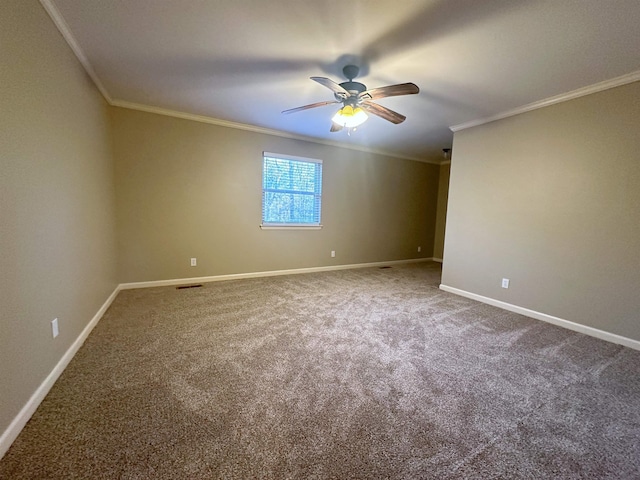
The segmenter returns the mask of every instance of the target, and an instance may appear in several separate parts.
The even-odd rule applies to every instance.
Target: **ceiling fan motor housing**
[[[352,100],[355,105],[358,99],[358,95],[363,92],[367,89],[365,85],[361,83],[352,81],[349,81],[338,84],[352,95],[346,99],[338,94],[335,94],[335,98],[339,101],[347,101]]]
[[[346,98],[338,94],[334,94],[338,101],[343,101],[345,105],[350,105],[355,106],[358,102],[358,95],[367,90],[366,86],[359,82],[354,82],[353,79],[359,75],[359,68],[355,65],[346,65],[343,69],[343,74],[349,80],[339,84],[341,87],[350,93],[350,97]]]
[[[363,83],[353,81],[360,71],[356,65],[348,65],[343,68],[343,73],[348,80],[339,84],[326,77],[309,77],[314,81],[334,92],[335,101],[323,101],[283,111],[283,113],[291,113],[341,102],[343,106],[338,113],[343,121],[348,116],[366,115],[364,110],[369,113],[395,124],[403,123],[406,117],[386,107],[380,105],[372,101],[381,98],[419,93],[419,89],[414,83],[406,83],[375,88],[369,91]],[[339,131],[342,127],[336,129],[335,125],[341,123],[334,120],[331,132]]]

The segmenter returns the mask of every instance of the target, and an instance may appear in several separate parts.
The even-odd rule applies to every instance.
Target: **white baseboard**
[[[116,288],[76,339],[53,369],[32,395],[27,402],[0,437],[0,459],[3,457],[45,397],[71,360],[80,348],[93,329],[116,297],[120,287]]]
[[[439,288],[445,291],[481,302],[532,318],[556,325],[561,327],[624,346],[640,351],[640,341],[635,340],[605,331],[539,312],[491,298],[483,296],[441,284]]]
[[[119,285],[119,290],[154,287],[180,285],[242,279],[297,274],[311,273],[318,272],[373,267],[412,263],[434,261],[433,257],[427,258],[419,258],[381,262],[326,266],[283,270],[255,272],[235,274],[185,278],[151,281],[124,283]]]
[[[432,260],[439,263],[443,263],[443,259],[441,258],[439,258],[433,257]]]
[[[126,283],[118,285],[53,369],[36,390],[0,437],[0,459],[3,457],[62,373],[116,297],[120,290],[139,288],[188,284],[240,279],[318,272],[392,265],[432,261],[433,257],[423,258],[354,264],[271,271],[223,275],[165,280],[144,282]]]

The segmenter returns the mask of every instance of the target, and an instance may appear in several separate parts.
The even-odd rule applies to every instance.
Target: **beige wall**
[[[438,166],[210,125],[107,106],[41,6],[36,1],[6,0],[0,6],[0,157],[2,174],[0,178],[0,316],[0,436],[7,428],[120,282],[140,281],[428,257],[432,256],[438,185]],[[258,228],[260,218],[261,154],[263,150],[324,159],[323,229],[319,231],[264,231]],[[59,318],[60,336],[52,339],[50,321]],[[191,256],[198,257],[198,267],[188,267]],[[329,257],[330,249],[338,252],[335,259]]]
[[[37,1],[3,0],[0,8],[0,269],[0,436],[115,288],[114,188],[106,105],[46,13]],[[61,335],[52,339],[50,321],[59,317]]]
[[[439,176],[439,181],[437,207],[437,211],[435,227],[434,251],[433,254],[434,258],[439,259],[443,259],[446,219],[450,173],[450,163],[440,165]]]
[[[445,242],[443,284],[640,341],[640,82],[620,87],[455,133]],[[500,288],[501,277],[511,278],[511,286],[508,290]]]
[[[119,272],[120,282],[132,282],[406,259],[432,256],[438,185],[438,166],[334,147],[114,107],[112,117],[116,166]],[[261,230],[262,151],[323,159],[323,179],[322,230]],[[190,257],[198,258],[198,267],[189,267]],[[336,258],[330,258],[330,250],[336,250]]]

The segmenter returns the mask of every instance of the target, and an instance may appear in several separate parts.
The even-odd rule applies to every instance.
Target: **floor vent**
[[[177,286],[176,289],[186,289],[202,287],[202,284],[193,284],[195,285],[191,285]]]
[[[390,269],[393,267],[389,266],[383,266],[379,267],[379,269]]]

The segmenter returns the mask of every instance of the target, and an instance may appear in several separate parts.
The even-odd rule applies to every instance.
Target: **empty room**
[[[297,0],[3,0],[0,5],[0,479],[122,478],[423,479],[511,478],[640,479],[640,3],[636,0],[408,0],[303,1]]]

